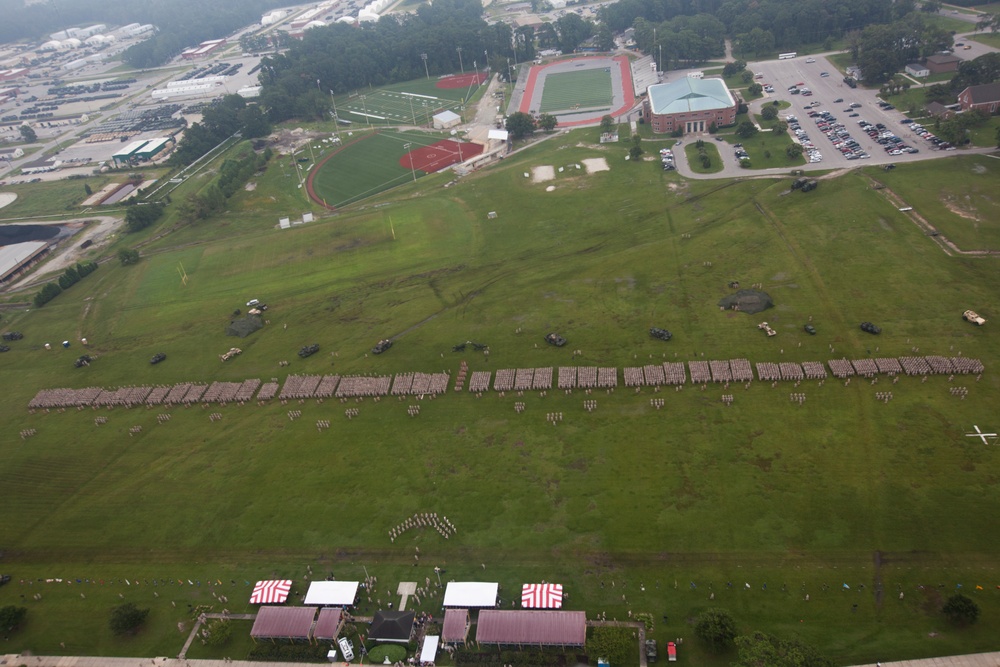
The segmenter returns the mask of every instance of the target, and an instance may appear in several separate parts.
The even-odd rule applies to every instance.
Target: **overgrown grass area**
[[[967,39],[973,40],[994,48],[1000,48],[1000,33],[978,33],[973,35],[968,36]]]
[[[104,175],[83,179],[65,180],[36,183],[26,183],[0,186],[1,191],[17,193],[18,197],[12,204],[0,209],[0,219],[12,219],[45,216],[57,216],[76,215],[80,212],[78,205],[89,197],[84,186],[89,186],[94,193],[113,180],[125,182],[128,174],[123,174]],[[100,207],[96,207],[91,213],[98,216]]]
[[[709,607],[727,607],[743,631],[761,630],[811,643],[840,665],[997,649],[1000,624],[1000,538],[984,518],[1000,513],[996,448],[965,436],[976,423],[986,431],[1000,397],[1000,347],[990,310],[1000,287],[995,257],[949,257],[857,171],[824,181],[811,193],[790,192],[790,178],[725,181],[684,180],[653,161],[626,162],[624,145],[600,146],[589,128],[561,134],[457,181],[439,174],[288,230],[274,229],[278,216],[309,210],[277,158],[216,217],[183,227],[146,245],[140,263],[126,268],[113,261],[41,309],[4,311],[0,327],[25,333],[1,358],[3,570],[14,579],[0,590],[0,604],[27,605],[29,618],[5,649],[40,654],[177,655],[200,605],[247,614],[252,583],[261,578],[293,578],[293,605],[314,579],[379,579],[371,600],[361,594],[359,617],[384,607],[400,581],[464,581],[499,581],[506,607],[524,582],[560,581],[571,594],[566,607],[617,619],[649,611],[661,642],[685,636],[679,664],[725,666],[733,654],[713,655],[693,637],[692,619]],[[588,366],[631,368],[671,361],[747,359],[753,364],[908,356],[929,354],[981,358],[988,368],[979,381],[967,376],[817,382],[686,385],[680,392],[628,387],[607,391],[448,392],[438,397],[283,402],[28,412],[27,404],[40,388],[204,383],[310,375],[379,375],[471,371]],[[958,243],[997,246],[996,159],[958,156],[873,173]],[[762,285],[776,306],[758,316],[718,309],[731,281]],[[144,631],[123,640],[109,634],[108,611],[124,599],[152,609]],[[976,626],[954,629],[938,610],[959,583],[983,610]],[[224,335],[232,315],[254,297],[268,303],[265,328],[242,340]],[[418,511],[446,515],[458,531],[447,540],[430,529],[411,529],[390,540],[390,530]],[[244,622],[226,648],[193,647],[191,657],[241,657],[249,648]],[[407,607],[439,615],[440,591],[434,593]],[[977,328],[960,319],[964,308],[977,309],[992,322]],[[590,174],[574,165],[603,156],[611,169]],[[552,165],[555,179],[537,184],[523,174]],[[84,336],[94,363],[74,369]],[[490,354],[451,348],[466,341],[487,343]],[[650,338],[651,325],[673,331],[670,343]],[[879,338],[858,330],[865,319],[883,327]],[[543,343],[549,331],[568,338],[565,348]],[[394,347],[375,357],[370,347],[388,336]],[[244,353],[225,363],[217,356],[235,345]],[[779,332],[769,339],[756,326],[764,318]],[[313,342],[321,349],[303,360],[295,352]],[[948,390],[968,387],[963,401]]]

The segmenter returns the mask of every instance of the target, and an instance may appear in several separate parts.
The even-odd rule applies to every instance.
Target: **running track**
[[[627,56],[616,56],[612,59],[619,64],[624,98],[624,103],[622,107],[613,111],[609,114],[616,117],[628,112],[635,105],[634,87],[632,81],[630,65]],[[533,97],[539,74],[543,69],[556,65],[562,65],[568,62],[583,61],[592,57],[583,57],[567,60],[561,60],[541,66],[532,66],[518,112],[530,113],[531,101]],[[561,128],[595,124],[600,120],[601,115],[593,118],[558,122]]]

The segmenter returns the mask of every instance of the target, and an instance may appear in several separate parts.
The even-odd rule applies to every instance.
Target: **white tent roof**
[[[490,129],[488,132],[488,140],[494,140],[507,141],[509,136],[508,130],[496,129]]]
[[[305,599],[305,605],[338,606],[352,606],[355,602],[359,582],[339,581],[318,581],[310,584]]]
[[[442,123],[446,123],[451,122],[455,120],[459,120],[461,117],[457,114],[449,110],[445,110],[433,116],[433,119],[437,121]]]
[[[499,584],[495,582],[448,582],[443,601],[443,607],[460,607],[473,608],[492,607],[496,606]]]
[[[419,660],[420,664],[431,663],[435,663],[440,636],[425,635]]]

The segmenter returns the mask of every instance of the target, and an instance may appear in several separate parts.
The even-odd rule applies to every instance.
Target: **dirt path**
[[[933,225],[906,203],[900,196],[880,182],[869,176],[868,180],[872,183],[872,188],[881,194],[896,208],[902,212],[941,248],[946,255],[979,256],[1000,256],[1000,250],[962,250],[953,242],[946,237]]]

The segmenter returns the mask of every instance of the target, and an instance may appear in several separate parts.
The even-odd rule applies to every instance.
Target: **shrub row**
[[[69,288],[94,271],[98,268],[97,262],[82,262],[73,267],[69,267],[60,278],[59,276],[58,282],[47,282],[35,296],[33,301],[36,307],[40,307],[52,300],[64,290]]]

